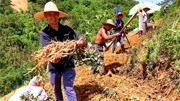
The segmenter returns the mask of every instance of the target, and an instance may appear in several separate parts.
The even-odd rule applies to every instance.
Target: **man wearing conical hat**
[[[81,48],[84,44],[83,38],[76,34],[74,30],[68,26],[65,26],[59,23],[59,18],[63,18],[68,16],[68,14],[58,10],[57,6],[52,2],[50,1],[51,2],[47,2],[44,7],[44,11],[38,12],[34,15],[34,18],[38,20],[43,20],[41,19],[47,20],[48,24],[48,25],[45,29],[40,32],[40,40],[43,47],[49,44],[52,40],[56,41],[60,41],[60,42],[68,40],[72,40],[79,39],[76,41],[77,47],[77,48]],[[48,64],[49,72],[49,76],[51,85],[52,85],[55,97],[55,101],[63,101],[63,97],[61,87],[64,87],[64,90],[68,101],[77,101],[76,95],[74,90],[73,87],[74,79],[76,74],[75,73],[74,67],[75,67],[74,63],[74,59],[73,56],[68,56],[61,59],[61,62],[59,57],[58,54],[55,60],[56,61],[52,61]],[[61,82],[61,79],[63,79],[63,82]]]
[[[94,47],[95,45],[95,49],[97,52],[96,51],[97,55],[97,61],[99,65],[93,68],[92,67],[91,73],[94,74],[97,72],[97,73],[101,73],[99,74],[101,75],[105,73],[104,62],[103,64],[104,59],[103,52],[103,47],[107,48],[105,43],[106,41],[114,38],[119,36],[119,34],[107,35],[108,31],[109,31],[114,28],[116,28],[116,27],[113,22],[112,19],[108,19],[106,22],[102,22],[103,25],[105,25],[101,28],[100,29],[97,34],[95,38],[95,43]]]

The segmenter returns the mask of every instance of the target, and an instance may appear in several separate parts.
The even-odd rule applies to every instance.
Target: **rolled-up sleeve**
[[[43,47],[49,44],[51,40],[50,36],[43,32],[41,32],[40,35],[40,41]]]

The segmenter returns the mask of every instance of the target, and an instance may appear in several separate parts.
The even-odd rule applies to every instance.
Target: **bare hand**
[[[81,48],[83,45],[81,41],[79,40],[77,41],[76,42],[76,48]]]
[[[82,37],[77,41],[76,42],[76,48],[81,48],[85,46],[86,48],[87,46],[87,45]]]
[[[116,35],[116,37],[118,37],[122,34],[119,33],[114,35]]]
[[[140,6],[137,11],[140,12],[142,12],[142,8]]]
[[[57,64],[60,60],[60,58],[57,58],[51,61],[51,62],[55,64]]]
[[[51,60],[50,62],[56,64],[60,61],[60,57],[57,53],[57,55],[54,55],[56,56],[52,59]]]

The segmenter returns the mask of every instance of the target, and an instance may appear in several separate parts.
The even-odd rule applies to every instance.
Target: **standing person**
[[[151,9],[149,8],[145,6],[144,5],[143,9],[139,9],[139,15],[138,13],[139,19],[139,34],[141,35],[145,35],[148,30],[148,25],[147,27],[148,20],[147,11],[148,11]]]
[[[124,24],[123,20],[122,20],[125,15],[123,12],[118,12],[118,14],[116,16],[115,24],[117,27],[118,28],[114,29],[115,33],[119,33],[124,26]],[[117,42],[119,42],[121,46],[122,51],[125,52],[124,43],[124,33],[120,34],[122,35],[117,39],[118,40],[114,42],[113,45],[112,49],[112,53],[114,53],[115,49],[117,46]]]
[[[65,26],[59,23],[59,19],[62,18],[66,17],[69,15],[59,10],[58,9],[57,7],[53,2],[49,1],[51,2],[47,2],[44,7],[44,11],[38,12],[34,15],[34,18],[38,20],[44,19],[47,20],[48,24],[48,25],[45,29],[40,32],[40,40],[43,47],[47,45],[53,40],[62,42],[62,41],[78,39],[76,42],[77,48],[79,48],[83,47],[84,43],[83,38],[76,34],[73,29],[72,30],[69,26]],[[48,64],[49,68],[49,74],[50,82],[52,86],[54,93],[55,97],[55,101],[63,101],[63,97],[61,87],[63,85],[67,99],[69,101],[77,101],[76,95],[73,87],[74,79],[76,74],[75,73],[74,67],[75,67],[74,63],[74,59],[73,56],[68,56],[64,58],[60,59],[57,54],[57,56],[56,59]],[[63,80],[62,84],[61,85],[61,79]]]
[[[117,28],[116,27],[113,22],[112,19],[108,19],[106,22],[102,22],[102,25],[103,23],[104,27],[100,28],[95,38],[95,43],[94,47],[95,45],[95,49],[97,56],[97,62],[99,63],[95,63],[99,65],[98,66],[93,68],[91,72],[92,72],[93,75],[95,73],[98,72],[100,73],[100,75],[104,74],[104,64],[103,62],[104,60],[103,47],[107,48],[105,43],[106,41],[114,38],[119,36],[119,34],[107,35],[108,31],[109,31],[113,28]]]

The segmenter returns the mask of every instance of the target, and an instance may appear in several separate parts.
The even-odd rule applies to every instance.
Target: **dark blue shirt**
[[[121,30],[124,26],[124,22],[121,20],[120,22],[117,18],[114,23],[116,26],[120,26],[116,29],[114,29],[115,33],[117,33],[121,31]]]
[[[79,36],[74,32],[74,30],[67,26],[65,26],[61,24],[59,24],[59,30],[57,31],[53,29],[49,26],[46,27],[40,34],[40,40],[43,47],[49,44],[52,40],[54,41],[58,41],[62,42],[67,40],[71,40],[78,39]],[[62,72],[66,69],[69,68],[73,68],[75,67],[74,62],[74,57],[72,56],[68,56],[62,59],[61,60],[60,62],[56,64],[52,63],[49,63],[49,70],[54,69],[58,71],[58,72]]]

